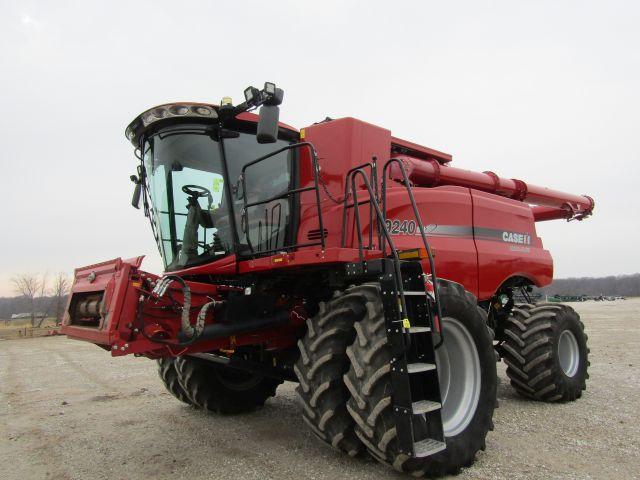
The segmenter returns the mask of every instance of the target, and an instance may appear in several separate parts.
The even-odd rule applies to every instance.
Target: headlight
[[[212,107],[200,105],[170,104],[157,107],[146,112],[141,115],[143,126],[147,126],[156,121],[172,117],[201,117],[214,119],[218,118],[217,113]]]
[[[185,118],[204,118],[214,120],[218,118],[217,112],[212,106],[203,104],[166,104],[155,107],[144,112],[135,119],[126,129],[125,134],[128,140],[135,144],[136,136],[141,126],[145,128],[154,123],[161,120],[180,117]]]

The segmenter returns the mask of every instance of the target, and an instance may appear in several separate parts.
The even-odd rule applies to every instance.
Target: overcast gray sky
[[[326,117],[354,116],[390,129],[394,135],[453,154],[455,167],[484,170],[575,193],[586,193],[596,198],[595,216],[583,222],[549,222],[538,224],[538,233],[554,257],[557,277],[640,272],[640,27],[640,1],[465,2],[235,1],[216,2],[168,1],[0,1],[0,89],[2,101],[0,120],[0,225],[0,295],[11,295],[10,277],[19,272],[72,271],[73,267],[113,258],[147,254],[146,269],[159,272],[162,266],[146,219],[129,205],[136,160],[123,134],[126,124],[145,109],[158,104],[182,100],[217,102],[226,94],[240,102],[245,85],[274,81],[286,91],[280,119],[299,128]]]

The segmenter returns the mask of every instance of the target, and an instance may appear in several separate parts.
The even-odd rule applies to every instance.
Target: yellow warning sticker
[[[403,324],[403,328],[408,329],[411,327],[410,321],[406,318],[405,318],[402,320]]]

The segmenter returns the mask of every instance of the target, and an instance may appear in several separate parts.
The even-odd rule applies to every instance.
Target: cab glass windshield
[[[159,248],[167,270],[176,270],[222,257],[238,250],[239,254],[275,249],[285,245],[287,228],[290,222],[290,203],[287,197],[251,207],[243,214],[244,203],[260,202],[282,194],[290,188],[291,176],[290,152],[284,152],[248,168],[245,181],[246,191],[242,191],[240,177],[243,165],[290,143],[280,139],[276,144],[258,144],[253,134],[239,132],[219,140],[216,132],[196,126],[192,128],[183,126],[179,129],[166,129],[146,140],[144,158],[152,216],[158,238]]]

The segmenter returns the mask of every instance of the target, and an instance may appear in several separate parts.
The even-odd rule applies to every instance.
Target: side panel
[[[543,248],[541,239],[537,236],[531,206],[518,201],[470,189],[473,202],[474,236],[478,253],[479,281],[479,290],[478,297],[482,300],[490,298],[507,279],[516,276],[525,277],[538,287],[551,283],[553,272],[553,265],[550,253]]]
[[[472,204],[469,189],[458,187],[438,187],[436,188],[414,188],[413,192],[424,224],[430,245],[435,254],[436,273],[440,277],[460,283],[474,295],[478,295],[478,271],[477,254],[473,236]],[[402,186],[395,186],[388,189],[388,205],[387,210],[388,226],[398,250],[423,247],[422,241],[408,197],[406,189]],[[425,272],[429,271],[428,261],[423,264]]]
[[[317,151],[320,170],[319,174],[321,183],[320,194],[322,205],[324,227],[327,231],[326,247],[339,247],[341,242],[342,222],[342,201],[344,197],[345,179],[348,171],[353,168],[372,161],[372,157],[377,157],[379,166],[389,157],[391,142],[390,131],[353,118],[343,118],[337,120],[319,123],[306,128],[301,132],[302,140],[313,143]],[[317,238],[319,232],[314,192],[306,192],[301,195],[300,227],[298,233],[298,243],[304,243]],[[300,187],[313,185],[309,162],[303,159],[300,163]],[[369,218],[369,206],[362,206],[361,213],[365,218]],[[359,190],[362,199],[367,197],[365,190]],[[357,186],[362,187],[363,181],[357,177]],[[368,175],[371,170],[365,169]]]

